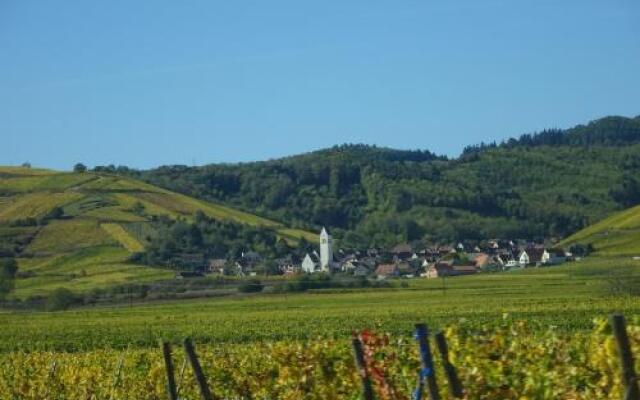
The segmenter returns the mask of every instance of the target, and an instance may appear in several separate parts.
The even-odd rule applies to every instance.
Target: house
[[[242,260],[254,264],[259,262],[263,259],[259,253],[253,251],[249,251],[247,252],[243,252],[241,256]]]
[[[450,246],[441,246],[439,247],[438,248],[438,253],[440,257],[445,256],[449,254],[453,254],[457,252],[456,251],[454,247]]]
[[[346,259],[348,260],[343,261],[340,266],[340,270],[343,272],[352,272],[359,264],[359,262],[355,259]]]
[[[414,269],[409,262],[399,262],[397,265],[398,274],[404,276],[414,276]]]
[[[222,258],[223,259],[209,259],[208,266],[208,272],[213,273],[224,274],[225,267],[227,266],[227,260]]]
[[[370,269],[365,265],[361,263],[359,263],[353,270],[353,275],[356,276],[365,276],[369,275],[370,271]]]
[[[376,266],[377,262],[375,257],[363,257],[358,260],[359,264],[360,264],[366,267],[370,270],[373,270]]]
[[[303,272],[308,273],[313,273],[321,271],[319,258],[316,252],[311,253],[307,253],[304,258],[302,262],[301,268]]]
[[[255,272],[253,272],[253,268],[254,264],[244,260],[239,260],[234,263],[235,271],[236,275],[241,276],[251,275],[255,275]]]
[[[395,277],[399,276],[400,273],[398,268],[396,264],[394,263],[390,263],[392,264],[382,264],[377,267],[375,273],[378,279],[384,279],[390,277]]]
[[[374,248],[368,248],[366,252],[367,256],[376,258],[379,254],[379,253],[378,249]]]
[[[412,247],[408,244],[399,244],[397,245],[391,249],[391,252],[397,260],[405,260],[409,259],[412,255]]]
[[[541,259],[541,263],[544,265],[555,265],[563,263],[567,260],[567,256],[564,250],[560,249],[554,249],[548,250],[544,249]]]
[[[276,259],[275,261],[277,265],[280,272],[285,275],[293,275],[297,274],[301,272],[301,265],[294,261],[292,256],[287,256],[287,257]]]
[[[502,266],[503,262],[499,257],[495,257],[490,255],[486,253],[472,253],[474,254],[469,256],[470,261],[477,267],[482,269],[491,267],[492,266]]]
[[[452,269],[452,262],[439,262],[433,264],[428,267],[426,274],[426,278],[431,279],[446,276],[450,276]]]
[[[521,267],[525,267],[529,265],[540,265],[542,262],[542,256],[544,252],[544,248],[534,247],[530,247],[521,251],[518,257],[518,262]]]

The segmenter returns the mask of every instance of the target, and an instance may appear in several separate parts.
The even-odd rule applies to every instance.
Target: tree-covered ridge
[[[526,136],[499,146],[483,146],[480,151],[468,151],[461,157],[449,160],[429,152],[393,150],[363,145],[346,145],[276,160],[239,164],[214,164],[201,167],[167,166],[148,171],[128,171],[149,182],[206,200],[218,201],[300,227],[314,230],[327,225],[344,247],[386,246],[406,241],[425,240],[434,241],[499,237],[535,238],[545,236],[565,236],[606,216],[611,212],[640,201],[638,177],[640,170],[640,119],[610,117],[564,131],[560,140],[557,133]]]
[[[524,134],[517,138],[512,138],[499,144],[495,142],[487,144],[483,143],[465,148],[462,154],[468,154],[489,148],[502,147],[512,148],[517,147],[525,147],[549,145],[588,146],[616,146],[640,143],[640,116],[629,118],[617,116],[611,116],[593,121],[586,125],[581,125],[568,129],[548,129],[541,132],[530,134]]]

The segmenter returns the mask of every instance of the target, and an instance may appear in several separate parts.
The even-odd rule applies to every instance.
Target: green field
[[[315,240],[315,235],[301,230],[291,229],[278,222],[228,207],[192,198],[128,178],[94,173],[68,173],[16,167],[0,167],[0,250],[14,251],[22,271],[30,271],[32,275],[17,281],[17,289],[11,296],[22,299],[34,295],[45,295],[53,289],[64,286],[78,292],[130,282],[144,282],[173,276],[168,270],[132,264],[128,259],[132,253],[143,251],[145,244],[144,236],[154,233],[149,222],[155,215],[190,220],[197,211],[201,211],[210,217],[273,230],[279,236],[293,243],[303,237]],[[35,221],[44,217],[56,207],[63,208],[64,217],[36,226]],[[136,210],[141,205],[144,211]]]
[[[560,244],[564,245],[568,245],[576,243],[591,244],[598,255],[605,256],[619,256],[623,255],[634,256],[640,256],[640,206],[636,206],[615,214],[584,229],[576,233],[569,237]]]
[[[605,316],[614,311],[620,311],[630,316],[640,313],[640,298],[613,291],[611,281],[622,279],[627,282],[640,279],[640,263],[624,259],[593,259],[563,266],[447,279],[445,291],[442,280],[413,279],[407,288],[328,291],[320,291],[301,294],[266,294],[214,299],[189,300],[174,302],[140,304],[131,308],[127,306],[87,308],[55,313],[5,313],[0,316],[0,322],[4,328],[0,333],[0,350],[31,349],[79,350],[108,347],[153,346],[161,336],[175,340],[188,335],[200,342],[251,342],[262,340],[307,339],[317,337],[347,337],[352,330],[370,327],[402,335],[408,334],[416,321],[425,321],[435,328],[456,323],[462,318],[479,325],[497,323],[505,312],[517,319],[527,320],[545,329],[552,325],[569,332],[591,328],[593,317]]]
[[[359,399],[362,393],[349,342],[352,332],[371,328],[380,342],[372,348],[388,380],[399,391],[397,399],[408,400],[419,368],[417,347],[411,335],[414,323],[424,321],[434,330],[445,329],[452,361],[456,366],[469,399],[621,399],[623,390],[615,344],[604,319],[615,311],[627,315],[633,351],[640,352],[640,263],[629,258],[591,258],[561,266],[434,280],[421,279],[397,280],[390,289],[326,290],[295,294],[266,293],[219,298],[80,308],[58,312],[0,312],[0,395],[10,398],[41,399],[43,392],[64,399],[109,398],[165,399],[164,365],[157,344],[161,338],[174,344],[174,361],[181,372],[186,358],[178,345],[185,336],[194,338],[207,381],[218,398],[319,399]],[[188,366],[179,375],[182,399],[200,399],[193,374]],[[84,257],[68,260],[52,259],[46,270],[91,268],[84,260],[93,256],[88,248]],[[440,359],[435,356],[442,399],[449,397]],[[378,394],[383,393],[381,384],[374,384]]]

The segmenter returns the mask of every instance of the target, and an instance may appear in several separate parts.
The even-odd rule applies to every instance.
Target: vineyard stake
[[[625,400],[640,400],[640,391],[639,391],[637,378],[634,367],[634,363],[628,336],[627,334],[624,316],[620,314],[613,314],[610,319],[613,332],[617,345],[622,368],[622,379],[626,391]]]
[[[364,358],[364,353],[362,343],[359,338],[354,338],[352,341],[353,350],[357,369],[360,376],[363,389],[363,396],[364,400],[373,400],[374,398],[373,391],[370,379],[367,372],[365,363]]]
[[[171,345],[167,342],[161,342],[161,346],[165,365],[166,372],[167,382],[166,386],[168,395],[170,400],[178,400],[177,391],[175,382],[174,369],[171,352]]]
[[[443,332],[438,332],[435,336],[437,347],[443,361],[444,368],[449,385],[450,394],[454,398],[462,398],[463,394],[463,389],[454,366],[450,363],[449,357],[448,346]]]
[[[415,339],[418,341],[422,366],[421,375],[422,379],[427,378],[427,386],[429,394],[429,398],[432,400],[439,400],[440,398],[437,385],[432,355],[428,340],[428,330],[426,324],[420,323],[415,325]]]
[[[182,385],[185,369],[186,369],[187,361],[186,354],[185,356],[180,370],[179,379],[176,386],[176,392],[179,397],[180,390]]]
[[[202,400],[213,400],[213,397],[207,384],[205,376],[203,372],[195,351],[193,344],[190,338],[184,338],[184,348],[190,363],[194,372],[195,377],[200,390]]]

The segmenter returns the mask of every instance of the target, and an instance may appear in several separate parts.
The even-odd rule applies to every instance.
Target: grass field
[[[567,266],[447,279],[445,291],[442,280],[411,279],[409,288],[336,292],[322,291],[299,294],[268,294],[211,300],[207,299],[176,302],[143,304],[132,307],[102,307],[55,313],[7,313],[0,315],[0,322],[6,328],[0,331],[0,350],[39,348],[43,349],[76,350],[108,347],[153,346],[159,337],[177,339],[189,335],[201,342],[252,342],[258,340],[276,340],[307,339],[317,337],[347,337],[352,330],[370,327],[398,334],[407,334],[416,321],[427,321],[433,328],[455,323],[462,318],[477,324],[494,324],[505,312],[543,327],[554,325],[564,331],[577,331],[590,328],[594,317],[605,316],[614,311],[636,316],[640,311],[640,297],[611,296],[608,282],[613,275],[627,280],[640,278],[640,263],[622,259],[592,259]]]

